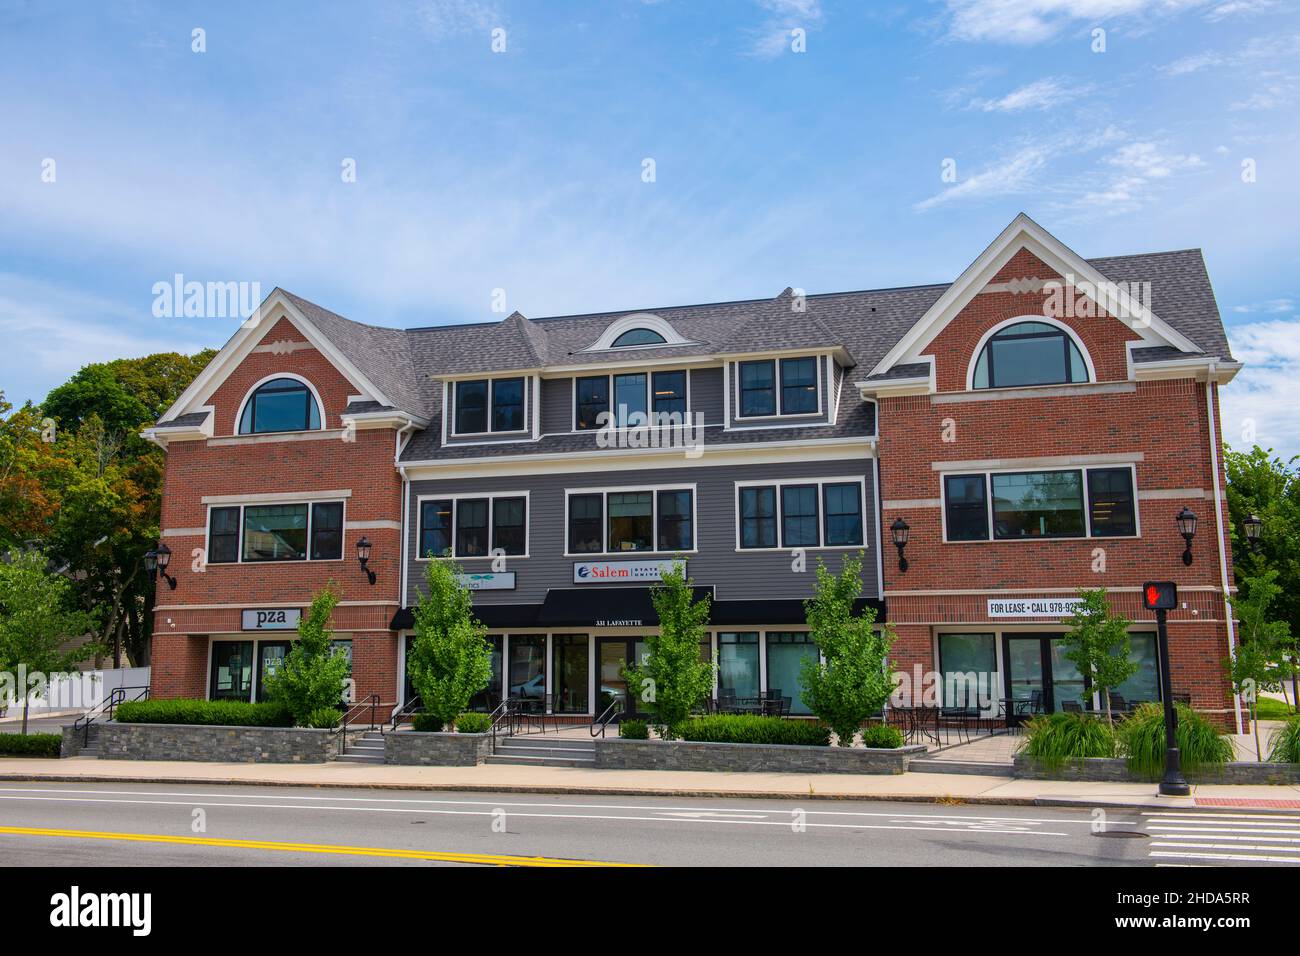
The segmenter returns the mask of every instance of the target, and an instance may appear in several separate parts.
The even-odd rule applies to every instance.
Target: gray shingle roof
[[[433,381],[441,376],[608,363],[614,353],[586,351],[610,323],[633,313],[629,310],[530,319],[517,312],[500,322],[405,329],[381,328],[354,322],[289,293],[284,293],[397,407],[429,419],[429,426],[410,441],[403,460],[424,460],[434,455],[441,431],[441,390]],[[863,375],[877,364],[949,287],[947,283],[921,286],[812,295],[805,297],[803,311],[795,310],[790,288],[774,298],[645,309],[671,324],[691,345],[636,349],[637,360],[753,352],[782,348],[844,348]],[[1209,355],[1232,359],[1201,251],[1194,250],[1092,259],[1091,264],[1113,282],[1150,282],[1152,310]],[[438,457],[491,456],[514,453],[581,450],[593,437],[554,435],[536,443],[440,450]],[[807,439],[852,433],[855,412],[862,407],[851,387],[842,390],[839,425],[799,431]],[[765,432],[709,433],[708,441],[761,440]],[[1181,353],[1169,348],[1135,349],[1136,361],[1152,361]],[[923,364],[893,368],[884,378],[920,376],[929,371]]]
[[[158,429],[179,428],[190,428],[202,425],[209,415],[208,411],[197,412],[184,414],[170,420],[158,423],[153,427]]]

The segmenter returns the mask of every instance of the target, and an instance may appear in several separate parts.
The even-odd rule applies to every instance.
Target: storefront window
[[[719,668],[718,681],[720,694],[731,692],[738,698],[755,698],[759,696],[759,659],[758,636],[756,632],[724,632],[718,634],[719,648]]]
[[[807,659],[815,661],[819,659],[819,651],[807,633],[779,633],[769,632],[766,636],[767,670],[767,681],[769,692],[781,691],[781,696],[791,698],[791,714],[805,715],[811,713],[802,698],[800,678],[803,660]]]
[[[1118,687],[1114,688],[1111,692],[1122,697],[1127,704],[1155,701],[1160,700],[1158,655],[1156,635],[1149,633],[1130,634],[1130,660],[1137,662],[1139,667],[1135,675]]]
[[[940,634],[939,639],[940,664],[943,683],[942,698],[945,707],[982,707],[981,695],[986,700],[1001,696],[1001,688],[995,686],[996,658],[995,634]]]
[[[491,675],[487,687],[474,695],[471,699],[468,706],[469,710],[491,712],[500,702],[501,695],[502,661],[502,635],[488,635],[486,639],[491,649]]]
[[[213,641],[210,683],[210,698],[214,700],[237,700],[248,701],[251,697],[253,674],[253,641]]]
[[[586,635],[554,635],[552,639],[552,672],[555,683],[555,694],[553,702],[553,711],[561,713],[586,713],[588,709],[589,685],[588,663],[589,659],[589,643]]]
[[[509,643],[509,678],[508,691],[510,696],[527,699],[542,699],[545,694],[545,638],[540,635],[527,635],[525,636],[511,636]]]

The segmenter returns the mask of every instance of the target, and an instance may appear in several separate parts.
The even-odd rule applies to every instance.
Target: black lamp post
[[[1182,555],[1183,565],[1190,566],[1193,562],[1193,557],[1191,549],[1191,544],[1196,532],[1198,517],[1185,506],[1176,517],[1177,526],[1185,542],[1185,549]]]
[[[904,552],[909,539],[910,527],[903,518],[897,518],[890,527],[892,540],[898,551],[899,559],[899,571],[905,573],[908,569],[909,565]]]
[[[361,569],[366,573],[369,583],[373,586],[376,582],[376,573],[368,567],[372,546],[368,539],[364,536],[357,541],[357,556]]]
[[[161,577],[167,581],[170,589],[174,590],[178,584],[175,578],[167,574],[166,569],[169,564],[172,552],[164,543],[159,545],[157,549],[146,552],[144,556],[145,570],[150,577]]]
[[[1262,521],[1258,516],[1252,513],[1245,519],[1243,523],[1247,540],[1249,547],[1252,552],[1257,552],[1261,545],[1260,539],[1262,528]]]

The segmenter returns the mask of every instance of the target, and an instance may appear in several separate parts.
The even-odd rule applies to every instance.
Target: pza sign
[[[242,629],[246,631],[253,630],[291,630],[297,627],[301,617],[301,609],[248,609],[242,611]]]
[[[1172,582],[1148,582],[1143,585],[1142,594],[1144,607],[1149,610],[1168,610],[1178,608],[1176,585]]]

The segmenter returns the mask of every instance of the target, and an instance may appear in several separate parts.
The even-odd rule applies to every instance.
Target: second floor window
[[[508,555],[524,555],[527,551],[527,500],[525,496],[512,494],[481,497],[430,499],[421,501],[419,511],[419,559],[453,556],[459,558],[487,557],[496,552]]]
[[[687,415],[687,372],[683,370],[667,371],[623,373],[576,378],[574,389],[575,411],[575,430],[591,430],[605,426],[624,427],[677,424]],[[600,419],[604,412],[614,416],[613,421]],[[661,416],[675,416],[667,420]]]
[[[1136,536],[1137,528],[1133,472],[1130,466],[958,475],[944,475],[943,484],[946,541],[1022,540],[1027,539]]]
[[[460,381],[455,384],[454,434],[459,435],[481,434],[491,432],[516,432],[525,430],[525,398],[526,380],[521,377],[503,379]]]
[[[864,541],[864,486],[862,482],[845,480],[778,483],[741,486],[738,490],[738,545],[741,550],[807,547],[838,547],[861,546]]]
[[[747,361],[739,363],[739,418],[816,414],[819,410],[817,357],[799,357],[776,360]]]
[[[688,488],[655,489],[647,488],[570,494],[568,498],[568,545],[570,554],[583,554],[692,551],[695,547],[694,532],[694,492]]]
[[[211,564],[226,563],[341,559],[343,548],[343,501],[332,502],[256,504],[211,508],[209,513],[207,562]]]

